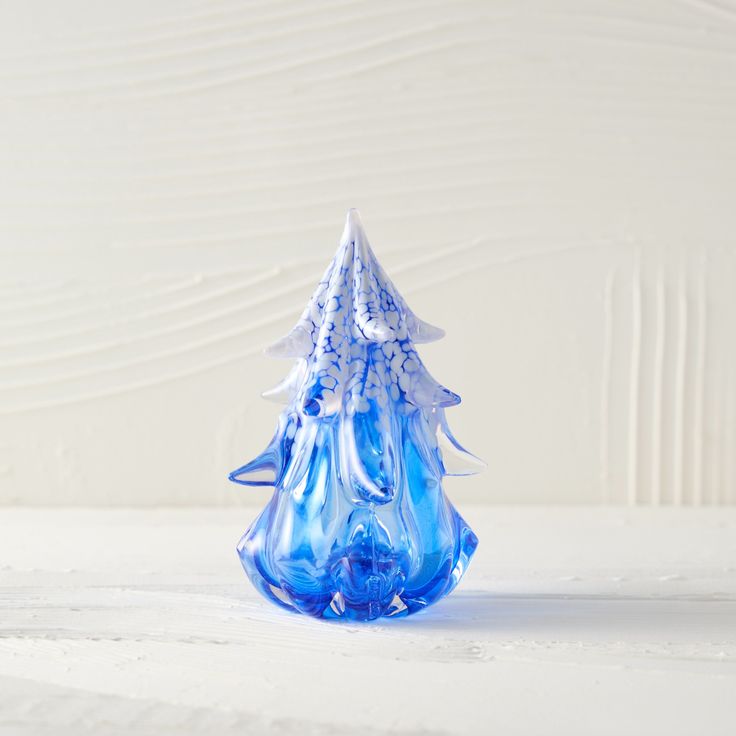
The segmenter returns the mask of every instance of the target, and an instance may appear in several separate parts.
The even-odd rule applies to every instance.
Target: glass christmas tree
[[[445,333],[415,317],[370,250],[357,210],[350,210],[338,251],[292,332],[266,351],[272,356],[297,359],[289,375],[264,397],[285,403],[274,437],[262,455],[230,474],[231,481],[253,486],[274,485],[273,498],[241,539],[237,550],[248,577],[265,596],[283,607],[317,617],[364,620],[415,613],[448,594],[463,577],[478,539],[446,497],[441,485],[442,476],[475,474],[484,464],[457,444],[446,423],[445,408],[458,404],[461,398],[436,382],[425,368],[413,345],[438,340]]]

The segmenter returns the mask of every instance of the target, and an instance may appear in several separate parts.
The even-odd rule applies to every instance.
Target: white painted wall
[[[736,3],[725,0],[424,2],[132,0],[114,3],[5,0],[0,6],[0,500],[4,504],[261,504],[268,494],[231,486],[224,475],[266,445],[279,409],[259,398],[289,367],[261,356],[260,349],[291,326],[336,247],[347,206],[359,206],[375,251],[419,315],[446,328],[447,339],[420,350],[433,374],[465,399],[449,416],[458,438],[490,463],[485,475],[446,483],[453,498],[493,503],[724,503],[736,501],[736,419],[734,323],[736,316]]]

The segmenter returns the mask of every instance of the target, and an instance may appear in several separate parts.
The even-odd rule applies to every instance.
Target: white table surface
[[[426,612],[407,619],[367,625],[325,623],[282,612],[258,596],[241,571],[233,548],[255,509],[135,510],[0,510],[0,734],[301,734],[648,734],[732,734],[736,717],[736,509],[525,509],[472,507],[461,509],[482,541],[469,573],[454,595]]]

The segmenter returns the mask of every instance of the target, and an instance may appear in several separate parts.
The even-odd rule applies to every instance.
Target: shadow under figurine
[[[461,579],[477,546],[477,537],[446,497],[441,485],[442,476],[474,474],[484,465],[456,442],[446,423],[444,408],[458,404],[461,398],[436,382],[427,372],[413,345],[440,339],[444,333],[415,316],[378,263],[368,243],[357,210],[350,210],[338,250],[293,331],[266,351],[269,355],[297,360],[287,378],[263,397],[286,404],[273,439],[262,455],[230,474],[231,481],[254,486],[274,485],[273,498],[241,539],[237,550],[246,573],[259,591],[279,605],[312,616],[363,621],[415,613],[447,595]]]

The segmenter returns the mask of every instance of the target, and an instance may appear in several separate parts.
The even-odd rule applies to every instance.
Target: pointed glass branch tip
[[[363,237],[365,233],[360,215],[358,209],[352,208],[347,211],[345,226],[340,242],[342,244],[348,241],[357,239],[359,235]]]
[[[251,462],[234,471],[229,475],[229,479],[234,482],[244,485],[255,486],[269,486],[274,485],[276,478],[276,466],[270,454],[266,451]]]
[[[297,326],[289,333],[275,343],[265,349],[265,354],[271,357],[284,358],[297,358],[306,356],[311,352],[313,345],[311,336],[303,327]]]
[[[443,338],[446,333],[442,328],[437,327],[415,317],[410,331],[413,341],[418,344],[424,344],[434,342]]]
[[[284,404],[288,404],[295,399],[306,375],[307,369],[306,361],[303,359],[298,359],[287,376],[272,389],[265,391],[261,394],[264,399],[278,403]]]
[[[455,438],[448,425],[444,412],[440,412],[436,430],[437,441],[446,475],[455,476],[466,476],[478,474],[488,467],[484,461],[464,448]]]

